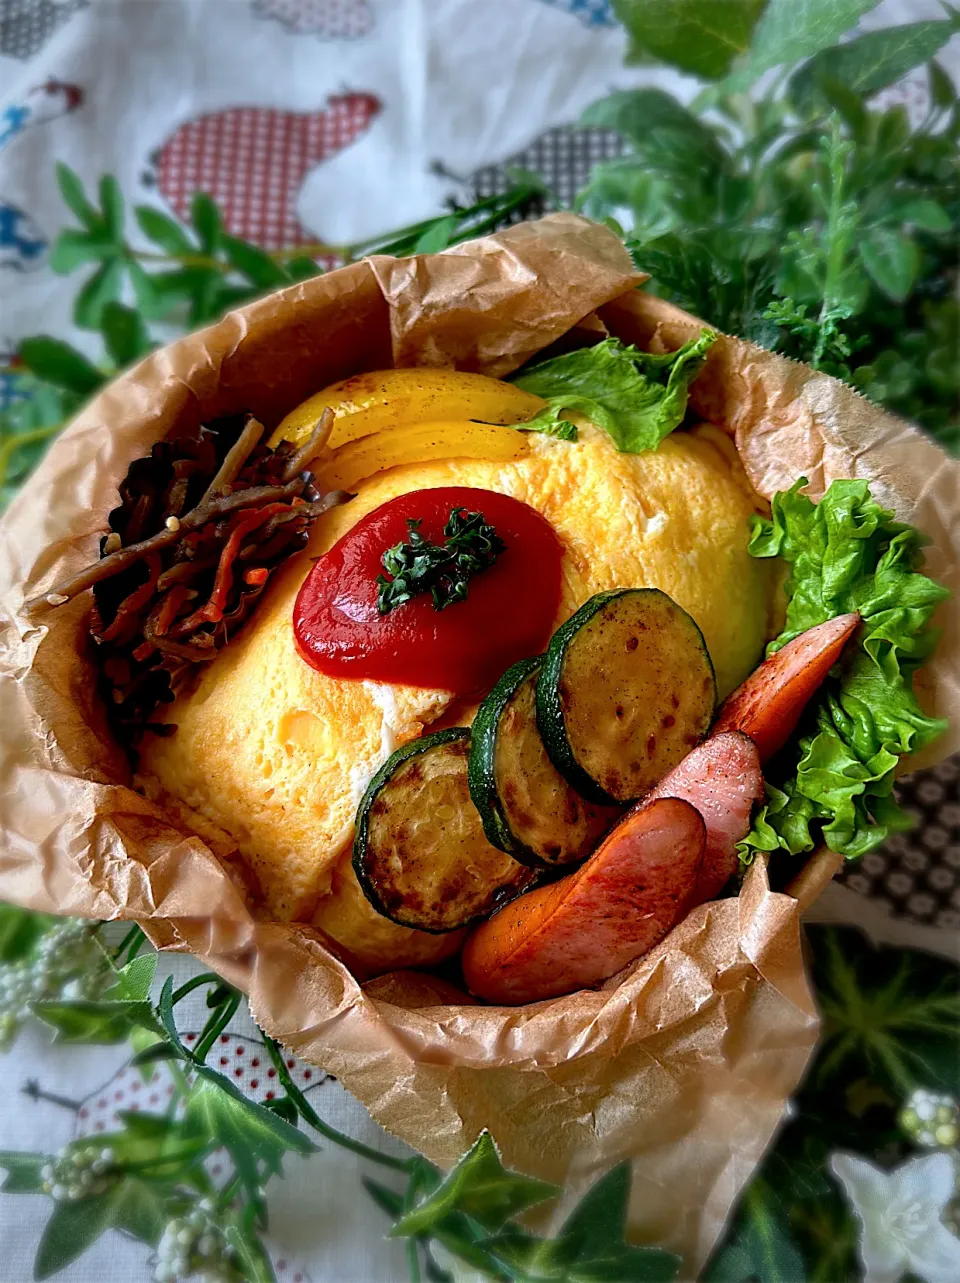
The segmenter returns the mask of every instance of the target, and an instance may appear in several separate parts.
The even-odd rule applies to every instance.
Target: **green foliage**
[[[652,355],[612,338],[522,369],[510,379],[520,387],[547,400],[547,408],[523,425],[524,430],[539,430],[558,435],[566,428],[576,431],[563,415],[579,411],[608,432],[621,452],[634,453],[654,448],[684,420],[689,386],[700,370],[717,335],[706,330],[674,352]]]
[[[726,94],[742,92],[749,88],[767,71],[786,63],[793,65],[836,43],[863,15],[876,7],[880,0],[768,0],[758,24],[748,54],[718,88]]]
[[[519,173],[511,190],[386,235],[353,245],[317,245],[269,253],[226,232],[217,206],[208,195],[199,192],[192,203],[189,229],[152,205],[134,207],[134,221],[149,247],[134,246],[127,231],[128,211],[116,180],[107,174],[99,181],[97,204],[90,199],[77,175],[63,163],[57,165],[57,179],[65,203],[80,225],[62,230],[51,251],[50,266],[63,275],[94,265],[75,296],[74,321],[79,328],[98,332],[105,358],[96,362],[67,342],[43,335],[22,340],[13,373],[21,397],[0,416],[0,511],[5,506],[66,419],[114,375],[159,346],[149,326],[156,322],[194,327],[216,320],[227,310],[269,291],[309,279],[323,271],[316,256],[347,262],[371,252],[399,254],[430,253],[492,230],[542,197],[543,186],[535,176]]]
[[[826,48],[803,64],[791,78],[787,90],[791,102],[801,116],[812,116],[817,110],[817,96],[825,93],[821,86],[833,81],[841,83],[852,93],[864,97],[894,85],[914,68],[930,61],[958,29],[953,21],[926,21],[873,31],[841,45]],[[829,107],[829,88],[826,95]]]
[[[910,825],[892,797],[894,771],[901,756],[930,744],[945,728],[946,722],[924,715],[912,690],[913,674],[933,650],[938,633],[930,627],[931,615],[950,593],[920,572],[924,539],[915,528],[898,522],[871,497],[867,481],[835,480],[817,505],[800,492],[807,482],[803,477],[788,491],[773,496],[771,519],[754,517],[750,552],[757,557],[782,557],[791,568],[785,587],[787,606],[784,631],[767,648],[774,652],[806,630],[838,615],[859,611],[861,620],[856,639],[808,706],[797,734],[766,775],[767,801],[740,849],[746,859],[756,850],[809,851],[821,840],[850,859],[873,849],[891,833]]]
[[[397,1236],[414,1236],[422,1234],[455,1211],[464,1213],[489,1231],[499,1230],[507,1220],[544,1201],[558,1196],[561,1191],[548,1183],[507,1171],[502,1165],[498,1151],[489,1133],[484,1131],[468,1153],[464,1155],[438,1188],[395,1224],[391,1233]]]
[[[441,1184],[433,1170],[412,1169],[411,1184],[427,1186],[427,1195],[408,1211],[410,1198],[400,1199],[383,1187],[368,1181],[367,1188],[379,1206],[395,1219],[392,1235],[422,1239],[432,1236],[448,1251],[491,1278],[530,1283],[671,1283],[679,1267],[678,1258],[660,1249],[631,1246],[624,1241],[630,1185],[630,1163],[618,1164],[590,1188],[553,1238],[535,1236],[510,1218],[560,1193],[554,1186],[504,1170],[493,1140],[485,1131]]]
[[[613,11],[629,32],[631,42],[627,62],[645,62],[652,57],[668,63],[686,72],[708,78],[720,77],[729,70],[733,61],[747,53],[756,23],[764,9],[767,0],[613,0]]]
[[[807,927],[813,978],[823,1016],[823,1034],[817,1056],[796,1099],[794,1113],[749,1185],[704,1276],[704,1283],[834,1283],[862,1275],[857,1255],[858,1228],[829,1168],[829,1156],[839,1149],[858,1153],[892,1168],[909,1156],[909,1143],[897,1120],[904,1098],[917,1086],[960,1094],[960,973],[955,963],[933,955],[890,947],[876,948],[853,927]]]
[[[624,156],[597,165],[578,201],[585,214],[624,225],[635,263],[653,277],[648,287],[730,333],[746,337],[850,382],[864,394],[927,429],[949,447],[957,444],[960,364],[956,359],[960,312],[956,291],[960,221],[957,144],[960,121],[954,85],[932,58],[957,27],[956,17],[868,33],[839,46],[831,44],[870,3],[769,2],[757,26],[748,60],[689,109],[659,89],[616,93],[587,109],[581,123],[618,129],[628,145]],[[871,96],[927,62],[933,103],[926,119],[912,128],[903,107],[878,110]],[[757,100],[738,92],[761,66],[783,65],[783,75]],[[696,58],[697,36],[688,31],[688,58]]]

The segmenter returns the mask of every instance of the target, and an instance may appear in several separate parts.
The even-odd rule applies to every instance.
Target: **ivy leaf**
[[[735,58],[747,53],[755,27],[767,0],[613,0],[614,13],[631,35],[627,62],[646,62],[652,56],[684,71],[710,79],[725,75]]]
[[[135,216],[141,229],[148,238],[172,257],[196,253],[195,248],[188,235],[179,223],[160,210],[152,206],[140,205],[135,208]]]
[[[239,272],[250,280],[255,287],[267,290],[291,283],[287,272],[258,247],[240,239],[221,234],[220,244],[230,264]]]
[[[630,1187],[630,1163],[624,1162],[616,1166],[593,1184],[567,1219],[555,1239],[540,1239],[512,1225],[504,1234],[483,1240],[481,1245],[527,1280],[557,1280],[561,1283],[670,1283],[676,1276],[681,1262],[673,1254],[654,1248],[635,1247],[625,1242],[626,1221]]]
[[[815,1084],[829,1091],[837,1081],[853,1081],[863,1076],[885,1088],[894,1099],[901,1099],[918,1086],[960,1096],[960,1066],[956,1055],[960,1036],[960,976],[955,965],[933,955],[891,948],[874,948],[856,928],[808,927],[815,980],[824,1024],[821,1051],[813,1075]]]
[[[303,1155],[316,1152],[317,1147],[300,1131],[269,1110],[249,1100],[225,1078],[204,1066],[195,1066],[198,1079],[187,1101],[185,1117],[188,1129],[194,1134],[212,1137],[228,1149],[244,1186],[252,1200],[259,1201],[261,1188],[267,1177],[282,1172],[282,1157],[288,1150]]]
[[[234,1253],[243,1278],[248,1283],[277,1283],[270,1259],[257,1235],[253,1232],[247,1233],[237,1224],[233,1223],[227,1225],[224,1232],[227,1243]]]
[[[52,1213],[45,1226],[37,1251],[34,1264],[34,1278],[39,1283],[62,1270],[85,1252],[109,1228],[115,1223],[115,1190],[75,1202],[55,1202]]]
[[[43,1181],[40,1173],[43,1166],[50,1161],[46,1155],[33,1153],[22,1153],[14,1151],[0,1151],[0,1167],[6,1170],[6,1176],[0,1188],[0,1192],[9,1193],[36,1193],[42,1191]]]
[[[119,970],[115,982],[103,995],[105,1000],[124,999],[135,1001],[146,1000],[149,996],[158,963],[158,954],[154,952],[138,956]]]
[[[743,63],[701,99],[705,104],[718,98],[747,90],[768,70],[783,63],[795,64],[832,45],[865,14],[877,6],[880,0],[769,0],[757,25],[753,41]]]
[[[103,309],[108,302],[119,299],[123,286],[125,271],[125,261],[119,257],[113,257],[105,262],[88,280],[79,293],[74,303],[73,316],[75,324],[80,328],[91,329],[99,329],[101,323]]]
[[[104,229],[103,219],[87,198],[82,181],[76,173],[63,162],[56,162],[56,177],[61,194],[68,208],[89,231],[102,233]]]
[[[112,239],[100,232],[90,232],[67,229],[60,233],[52,249],[48,264],[55,273],[63,275],[69,274],[82,264],[93,261],[101,261],[116,255],[116,247]]]
[[[169,1216],[165,1209],[164,1191],[151,1182],[128,1177],[112,1190],[111,1209],[112,1225],[138,1239],[154,1247],[158,1244]]]
[[[222,232],[222,220],[218,207],[207,193],[199,191],[193,197],[191,208],[191,221],[204,252],[210,255],[214,254],[219,246]]]
[[[81,353],[66,342],[47,336],[39,336],[25,339],[20,343],[19,354],[25,366],[39,378],[54,385],[85,396],[97,390],[106,380],[106,376],[99,370]]]
[[[866,270],[874,282],[888,297],[897,302],[902,302],[910,292],[920,268],[920,254],[917,245],[904,233],[894,228],[879,226],[868,230],[860,246],[861,259]]]
[[[951,37],[956,28],[951,21],[925,21],[872,31],[846,43],[822,50],[802,66],[792,77],[788,86],[788,94],[799,115],[813,114],[817,106],[818,81],[824,77],[840,82],[851,92],[863,98],[895,84],[916,67],[930,60]]]
[[[56,1031],[55,1041],[62,1043],[88,1043],[113,1044],[125,1041],[133,1027],[140,1026],[159,1032],[160,1028],[154,1016],[151,1004],[145,1001],[112,1001],[45,999],[30,1003],[32,1012]]]
[[[373,1201],[392,1219],[398,1218],[403,1214],[404,1204],[402,1196],[368,1177],[363,1176],[362,1183]]]
[[[490,1133],[484,1130],[471,1148],[459,1161],[436,1191],[398,1221],[390,1232],[392,1236],[403,1237],[428,1233],[434,1225],[454,1212],[464,1213],[488,1230],[498,1229],[505,1221],[532,1206],[558,1195],[561,1191],[550,1183],[505,1170]]]
[[[101,328],[107,350],[118,369],[123,369],[151,350],[152,343],[143,318],[138,312],[122,303],[111,301],[104,306],[101,318]]]

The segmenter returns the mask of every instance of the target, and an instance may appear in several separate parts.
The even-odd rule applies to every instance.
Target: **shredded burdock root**
[[[89,628],[97,649],[103,692],[116,731],[131,753],[144,730],[166,735],[174,729],[153,718],[158,705],[169,702],[195,666],[208,663],[248,618],[274,570],[307,544],[310,526],[320,514],[352,497],[338,490],[321,496],[307,467],[329,438],[335,416],[326,408],[308,441],[298,449],[285,440],[274,451],[262,443],[265,428],[251,415],[229,417],[157,443],[149,456],[134,461],[120,487],[121,504],[109,516],[109,531],[102,540],[99,560],[28,605],[59,607],[92,587],[95,600]]]

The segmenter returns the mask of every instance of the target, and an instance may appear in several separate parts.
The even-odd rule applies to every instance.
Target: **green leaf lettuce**
[[[799,738],[791,742],[774,764],[767,781],[767,802],[741,846],[741,858],[748,861],[756,850],[798,853],[812,849],[820,840],[849,859],[875,848],[892,832],[909,827],[909,821],[892,797],[894,770],[901,755],[922,749],[945,729],[945,722],[925,715],[913,692],[913,674],[933,650],[938,634],[928,625],[932,614],[949,593],[919,571],[925,539],[915,528],[898,522],[872,498],[866,480],[835,480],[817,505],[799,491],[808,483],[802,477],[790,490],[774,496],[771,519],[756,517],[749,551],[757,557],[782,556],[792,568],[785,587],[788,600],[784,632],[767,648],[772,654],[803,631],[840,614],[857,611],[863,620],[855,640],[807,710]]]
[[[539,363],[512,376],[511,382],[549,402],[547,408],[521,426],[523,430],[545,431],[555,435],[572,435],[573,428],[564,418],[564,412],[581,413],[610,434],[620,452],[633,453],[653,449],[684,420],[690,384],[699,372],[717,334],[706,329],[675,352],[660,354],[647,353],[613,338]]]

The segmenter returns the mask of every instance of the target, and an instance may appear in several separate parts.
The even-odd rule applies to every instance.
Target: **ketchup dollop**
[[[302,658],[321,673],[342,678],[365,679],[447,690],[463,695],[486,692],[516,660],[540,653],[549,639],[560,602],[562,548],[552,526],[529,505],[493,491],[463,487],[444,487],[400,495],[364,517],[316,562],[297,594],[293,618],[295,640]],[[444,529],[453,508],[481,513],[506,546],[492,565],[469,580],[467,597],[437,612],[429,593],[417,596],[382,616],[378,610],[378,576],[383,574],[382,556],[390,547],[409,540],[408,519],[420,520],[420,534],[431,543],[444,544]]]

